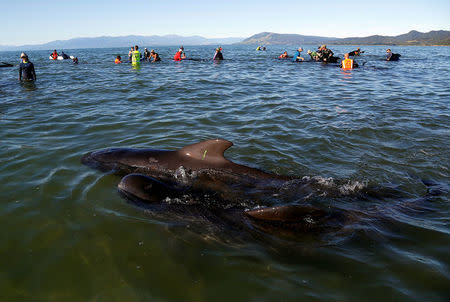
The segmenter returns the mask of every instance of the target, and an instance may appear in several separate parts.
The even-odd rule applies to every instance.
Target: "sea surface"
[[[67,54],[77,56],[80,64],[74,66],[71,61],[49,61],[50,51],[27,51],[36,69],[37,83],[18,83],[18,66],[0,69],[0,295],[2,301],[425,301],[450,301],[450,210],[449,206],[450,110],[450,47],[390,47],[402,56],[399,62],[383,62],[386,46],[361,47],[366,52],[356,60],[362,67],[345,72],[335,66],[312,62],[295,63],[275,58],[283,51],[293,54],[296,47],[271,46],[263,53],[250,46],[223,46],[224,61],[213,63],[214,46],[185,46],[186,55],[196,60],[172,62],[176,47],[155,47],[163,60],[159,64],[142,63],[137,70],[129,64],[114,65],[115,55],[121,55],[126,60],[128,48],[64,50]],[[117,191],[120,176],[95,170],[81,164],[81,156],[87,152],[112,147],[152,148],[174,150],[195,142],[214,138],[228,139],[235,144],[224,154],[232,161],[272,173],[314,178],[326,184],[338,182],[394,188],[399,194],[394,197],[365,199],[343,198],[308,200],[311,205],[355,211],[355,221],[342,225],[338,231],[290,236],[272,234],[268,241],[228,232],[227,227],[202,222],[203,226],[152,216],[121,198]],[[18,65],[20,52],[0,52],[0,60]],[[338,55],[353,50],[354,46],[329,46]],[[303,45],[304,50],[313,49],[318,45]]]

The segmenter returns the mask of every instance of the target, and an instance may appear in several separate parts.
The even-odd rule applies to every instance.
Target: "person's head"
[[[115,58],[121,60],[121,56],[119,55]]]
[[[54,51],[55,52],[57,52],[56,48]]]
[[[283,51],[285,52],[282,54],[287,55],[287,51]]]
[[[216,48],[216,52],[220,52],[221,50],[221,48]]]
[[[349,53],[345,53],[344,55],[344,59],[349,59]]]
[[[360,51],[360,48],[357,48],[357,51]]]
[[[135,45],[135,50],[137,51],[139,49],[138,45]]]
[[[184,47],[182,46],[181,45],[179,49],[181,50],[179,51],[184,51]]]
[[[298,49],[299,52],[302,52],[303,50],[300,46]]]
[[[152,49],[150,53],[154,55],[155,54],[155,50]]]
[[[131,45],[130,50],[134,50],[134,46],[132,46]]]
[[[386,52],[389,53],[391,52],[391,49],[387,49]]]
[[[22,52],[20,56],[21,59],[25,61],[29,60],[28,59],[28,57],[26,53]]]

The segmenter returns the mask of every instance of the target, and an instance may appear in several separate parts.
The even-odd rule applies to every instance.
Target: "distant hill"
[[[0,50],[40,50],[63,49],[90,48],[128,47],[132,45],[147,46],[163,46],[198,45],[223,45],[235,43],[241,41],[243,38],[206,38],[199,36],[190,36],[186,37],[175,35],[170,35],[160,36],[156,35],[150,36],[144,36],[131,35],[127,36],[112,37],[107,36],[88,38],[77,38],[66,40],[58,40],[49,42],[44,44],[36,45],[8,46],[0,46]]]
[[[359,38],[350,38],[336,39],[328,44],[337,44],[380,45],[450,45],[450,31],[446,31],[442,30],[438,31],[431,31],[427,33],[418,32],[413,30],[408,33],[396,36],[383,36],[377,35]]]
[[[450,45],[450,31],[439,30],[441,31],[431,31],[427,33],[423,33],[416,31],[410,31],[409,33],[396,36],[386,36],[376,35],[365,37],[335,38],[315,36],[307,36],[295,34],[283,34],[264,32],[254,35],[237,44],[256,45],[290,45],[313,44],[321,44],[350,45]]]

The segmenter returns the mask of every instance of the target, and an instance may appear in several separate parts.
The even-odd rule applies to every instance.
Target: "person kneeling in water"
[[[345,70],[353,69],[354,68],[358,67],[358,65],[354,60],[349,58],[349,53],[345,53],[347,54],[344,54],[344,60],[341,61],[341,63],[340,67]]]
[[[290,58],[288,55],[287,51],[286,51],[277,58],[282,59]]]
[[[387,49],[386,51],[387,55],[386,60],[389,61],[398,61],[400,56],[402,55],[394,53],[393,52],[392,54],[391,49]]]
[[[26,81],[35,81],[36,79],[36,75],[33,63],[29,61],[28,56],[24,53],[22,53],[20,57],[22,61],[19,66],[19,81],[25,80]]]

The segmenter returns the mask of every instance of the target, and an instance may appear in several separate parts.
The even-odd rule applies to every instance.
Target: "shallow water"
[[[115,54],[126,56],[127,49],[89,49],[65,51],[79,58],[80,64],[49,61],[47,51],[27,52],[36,66],[38,81],[34,84],[18,84],[17,68],[0,68],[0,202],[0,239],[0,287],[4,301],[230,301],[448,301],[450,284],[449,261],[449,149],[450,51],[448,47],[391,47],[402,55],[400,62],[383,62],[384,47],[363,47],[366,53],[357,59],[362,68],[344,72],[334,66],[311,62],[295,63],[273,59],[285,49],[276,45],[265,52],[255,52],[253,47],[227,45],[224,49],[225,62],[214,63],[210,60],[173,62],[169,59],[176,47],[157,48],[163,60],[157,64],[143,63],[138,71],[127,64],[113,65]],[[85,152],[111,147],[146,147],[162,149],[175,149],[197,141],[218,137],[228,139],[236,144],[225,153],[232,161],[279,174],[319,177],[325,181],[348,180],[357,183],[395,187],[403,197],[374,200],[335,199],[315,201],[318,205],[358,211],[363,218],[337,232],[321,236],[307,234],[296,240],[277,236],[251,240],[241,234],[210,224],[199,227],[159,219],[124,201],[116,192],[120,177],[91,169],[79,163]],[[213,57],[212,47],[185,47],[188,56],[199,59]],[[18,52],[0,52],[0,61],[17,62]],[[335,53],[341,55],[354,47],[332,46]]]

